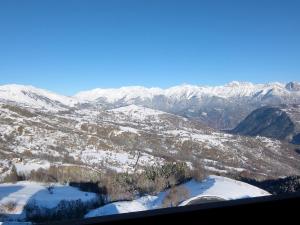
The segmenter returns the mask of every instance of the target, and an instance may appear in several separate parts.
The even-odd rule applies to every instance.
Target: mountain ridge
[[[117,88],[98,88],[90,90],[85,91],[81,91],[74,95],[73,96],[77,98],[86,100],[93,101],[97,100],[97,98],[104,97],[109,94],[113,94],[116,92],[120,92],[124,95],[128,93],[131,94],[137,95],[137,93],[132,93],[132,91],[141,91],[145,92],[149,95],[165,95],[170,97],[175,94],[181,96],[185,93],[195,93],[199,98],[199,94],[208,94],[215,95],[221,97],[231,97],[235,95],[235,94],[239,95],[242,93],[246,95],[251,93],[249,90],[256,92],[267,89],[270,90],[277,88],[288,91],[292,90],[296,86],[300,85],[298,82],[292,82],[284,83],[274,82],[263,84],[256,84],[249,82],[245,82],[233,81],[224,85],[212,86],[207,86],[184,84],[170,87],[164,89],[156,87],[147,88],[142,86],[128,86]],[[232,92],[231,89],[237,89],[236,92]],[[227,92],[227,96],[223,94]],[[248,91],[244,89],[248,89]]]
[[[72,96],[65,96],[31,86],[15,85],[6,85],[0,86],[0,100],[51,111],[64,111],[73,108],[87,108],[110,109],[131,105],[137,105],[197,120],[211,127],[219,129],[232,129],[252,111],[263,106],[270,106],[284,104],[300,104],[300,83],[296,82],[282,83],[276,82],[264,84],[255,84],[248,82],[240,82],[234,81],[222,86],[201,86],[185,84],[164,89],[160,88],[148,88],[140,86],[134,86],[106,89],[96,89],[80,92]]]
[[[237,81],[233,81],[222,85],[200,85],[188,84],[186,83],[169,87],[169,88],[152,87],[138,86],[140,85],[132,86],[124,86],[117,88],[99,88],[91,89],[80,91],[72,95],[65,95],[56,93],[53,91],[48,90],[44,88],[41,88],[30,85],[14,84],[6,84],[0,85],[0,93],[9,89],[14,90],[19,90],[41,92],[59,96],[63,96],[67,98],[82,99],[84,98],[84,94],[91,92],[95,92],[100,91],[98,92],[121,91],[128,91],[137,90],[149,92],[152,92],[152,95],[158,94],[172,94],[178,92],[190,91],[195,90],[200,92],[209,93],[206,91],[210,90],[213,94],[214,91],[217,94],[219,90],[231,88],[231,89],[236,88],[251,88],[255,90],[269,88],[280,88],[284,89],[288,91],[300,91],[299,87],[300,83],[296,81],[293,81],[285,83],[277,82],[261,83],[243,82]],[[96,97],[92,97],[94,101]]]

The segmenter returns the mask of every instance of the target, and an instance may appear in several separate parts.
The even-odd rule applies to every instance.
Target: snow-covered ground
[[[156,157],[146,153],[139,153],[138,151],[134,152],[116,151],[92,150],[85,150],[80,152],[79,159],[86,163],[90,165],[102,165],[118,172],[133,172],[135,168],[135,165],[152,166],[158,166],[164,163],[164,159]]]
[[[184,187],[187,191],[188,197],[178,205],[182,206],[186,205],[191,201],[197,199],[201,197],[215,197],[220,198],[226,200],[230,200],[263,196],[270,195],[269,193],[263,190],[248,184],[228,178],[223,177],[219,176],[210,176],[202,182],[198,182],[194,180],[192,180],[184,184],[180,185],[180,187]],[[158,194],[157,196],[144,196],[138,199],[131,201],[125,201],[112,203],[91,211],[85,216],[86,218],[100,216],[132,212],[148,210],[162,208],[164,200],[170,191],[168,190]]]
[[[36,204],[42,208],[54,208],[58,205],[60,201],[65,200],[69,201],[74,200],[82,200],[82,202],[87,202],[91,201],[96,200],[96,194],[88,192],[83,192],[78,189],[73,187],[55,184],[51,194],[47,189],[47,186],[48,185],[34,182],[22,181],[23,182],[12,183],[8,183],[0,184],[0,207],[4,210],[4,214],[9,214],[7,220],[23,220],[25,217],[24,207],[33,200]],[[15,207],[9,211],[5,211],[5,206],[10,203],[14,203]]]
[[[116,121],[129,122],[127,121],[142,123],[148,122],[155,123],[160,123],[162,122],[160,117],[163,115],[168,116],[172,116],[172,115],[166,112],[145,107],[132,104],[122,107],[115,108],[111,110],[107,110],[108,113],[113,115],[113,117]]]
[[[41,168],[44,169],[49,169],[50,165],[50,163],[48,161],[44,160],[41,161],[37,160],[29,160],[31,161],[24,162],[20,162],[14,163],[16,170],[19,175],[26,175],[30,174],[31,171],[37,170]]]
[[[197,199],[201,197],[211,196],[221,198],[226,200],[230,200],[246,198],[257,197],[261,196],[270,195],[269,193],[261,189],[249,184],[224,177],[216,176],[210,176],[205,182],[201,183],[197,182],[198,181],[193,180],[183,185],[188,189],[190,194],[190,198],[184,201],[180,204],[181,206],[186,205],[191,201]]]

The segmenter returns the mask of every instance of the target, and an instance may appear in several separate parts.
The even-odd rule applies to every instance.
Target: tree
[[[8,175],[4,178],[4,182],[10,182],[14,183],[20,180],[21,180],[21,178],[18,174],[15,166],[13,165],[11,169],[11,171],[9,175]]]
[[[188,189],[181,185],[182,186],[173,187],[169,190],[166,196],[163,201],[163,207],[172,207],[177,206],[183,201],[189,198],[190,195]]]
[[[53,184],[49,184],[47,187],[47,189],[49,193],[49,194],[53,194],[54,189],[54,185]]]

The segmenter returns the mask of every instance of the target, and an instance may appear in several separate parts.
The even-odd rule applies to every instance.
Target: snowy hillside
[[[26,216],[24,207],[29,204],[33,202],[41,208],[51,209],[55,207],[63,200],[71,201],[80,199],[83,202],[89,202],[96,201],[96,194],[92,193],[79,191],[77,188],[57,184],[53,186],[51,194],[47,189],[48,185],[40,183],[23,181],[24,182],[18,182],[13,184],[9,183],[0,184],[0,210],[4,211],[8,218],[3,218],[6,220],[24,220]],[[15,206],[9,208],[6,206],[13,204]]]
[[[61,95],[31,86],[28,86],[12,84],[13,85],[6,85],[0,86],[0,101],[9,102],[15,102],[27,106],[37,108],[43,108],[49,110],[62,110],[65,106],[71,107],[75,106],[78,102],[75,98],[69,97]]]
[[[189,202],[202,197],[210,197],[219,198],[225,200],[230,200],[263,196],[270,195],[269,193],[263,190],[248,184],[231,179],[223,177],[217,176],[210,176],[202,182],[198,182],[193,180],[179,186],[186,188],[188,194],[184,200],[178,205],[183,206],[189,204]],[[100,216],[115,214],[125,213],[155,209],[163,207],[164,200],[168,194],[170,190],[168,190],[158,194],[157,196],[144,196],[138,199],[131,201],[115,202],[91,211],[85,216],[86,218]]]
[[[128,106],[117,108],[110,110],[112,112],[126,115],[131,117],[142,121],[143,120],[150,116],[156,116],[160,115],[165,114],[165,113],[161,111],[155,110],[148,108],[135,105],[130,105]]]
[[[293,147],[272,139],[256,137],[246,137],[228,134],[213,129],[197,121],[173,114],[136,105],[130,105],[107,110],[90,108],[76,109],[55,113],[51,111],[43,111],[4,103],[0,103],[0,172],[1,170],[0,181],[15,167],[19,175],[28,175],[31,171],[41,168],[47,169],[52,165],[63,164],[82,165],[102,170],[109,169],[120,172],[127,172],[140,171],[149,166],[158,166],[165,162],[172,161],[184,161],[193,168],[200,164],[208,171],[222,174],[231,173],[235,174],[246,171],[253,177],[273,177],[300,174],[299,154],[295,152]]]
[[[93,193],[80,191],[76,188],[68,186],[56,184],[49,190],[49,184],[46,184],[34,182],[23,181],[21,182],[0,184],[0,221],[26,221],[26,209],[24,208],[33,204],[41,210],[51,210],[57,207],[63,201],[72,201],[81,200],[81,202],[91,205],[97,201],[97,195]],[[202,182],[200,182],[193,180],[178,186],[175,188],[184,188],[187,194],[178,197],[183,199],[181,200],[179,206],[187,205],[191,201],[204,197],[217,197],[224,200],[228,200],[255,197],[269,195],[269,193],[260,189],[245,183],[219,176],[210,176]],[[170,189],[153,196],[147,195],[132,201],[114,202],[92,210],[86,214],[86,218],[91,217],[140,211],[169,207],[169,206],[165,204],[171,190]],[[1,213],[5,214],[5,218],[1,218]]]
[[[216,176],[210,176],[207,180],[202,183],[197,182],[193,180],[189,182],[184,185],[188,190],[190,194],[190,198],[184,201],[180,204],[181,206],[188,205],[192,201],[198,198],[206,196],[211,196],[220,198],[226,200],[231,200],[245,198],[257,197],[261,196],[270,195],[269,193],[261,189],[243,182],[237,181],[229,178]]]

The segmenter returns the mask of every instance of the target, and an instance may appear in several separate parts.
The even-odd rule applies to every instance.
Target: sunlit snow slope
[[[205,196],[205,197],[209,196],[216,197],[226,200],[231,200],[245,198],[256,197],[270,195],[269,193],[263,190],[248,184],[231,179],[219,176],[210,176],[202,182],[198,182],[193,180],[181,185],[183,187],[187,190],[188,196],[180,205],[181,206],[187,205],[191,201]],[[125,213],[155,209],[162,207],[164,200],[168,194],[169,190],[160,193],[156,196],[144,196],[138,199],[132,201],[128,201],[118,202],[112,203],[91,211],[85,216],[86,218],[91,217],[101,216],[115,214]]]

